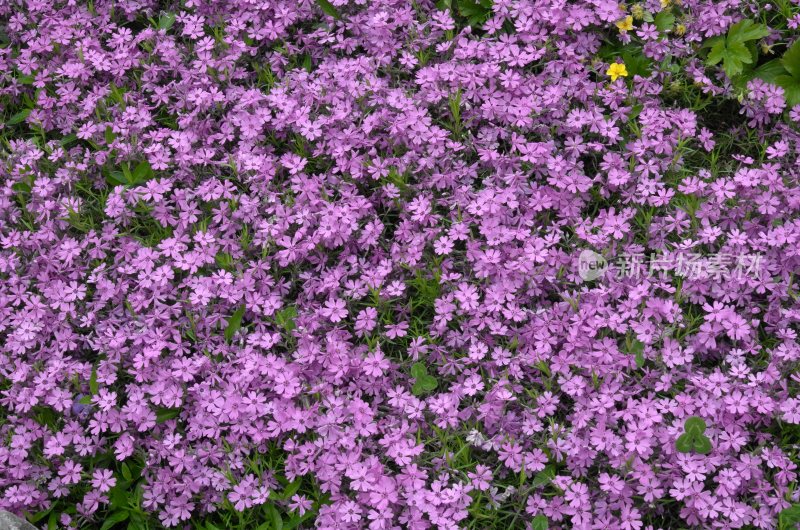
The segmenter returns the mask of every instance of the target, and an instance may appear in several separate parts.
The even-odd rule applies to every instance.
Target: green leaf
[[[796,525],[800,524],[800,504],[795,504],[779,513],[779,530],[787,530],[798,527]]]
[[[470,26],[479,26],[485,22],[491,15],[493,2],[490,0],[458,0],[457,5],[458,11],[460,15],[467,19]]]
[[[774,59],[761,65],[755,69],[750,77],[760,79],[768,83],[775,84],[775,79],[780,76],[786,74],[786,71],[780,59]]]
[[[159,18],[158,23],[158,28],[166,31],[170,29],[174,25],[176,18],[176,13],[162,12]]]
[[[749,19],[745,19],[730,27],[728,31],[727,38],[728,45],[745,42],[760,39],[769,35],[770,31],[765,25],[756,23]]]
[[[677,451],[687,453],[691,451],[693,446],[693,435],[685,433],[678,437],[675,444]]]
[[[674,24],[676,19],[674,14],[669,10],[665,10],[658,13],[654,18],[654,23],[657,29],[661,32],[665,32],[672,28]]]
[[[113,513],[108,517],[106,518],[101,527],[100,530],[108,530],[118,523],[122,522],[128,519],[130,513],[126,511],[118,511]]]
[[[9,118],[9,120],[5,123],[8,125],[15,125],[20,123],[26,120],[26,119],[30,114],[32,109],[25,109],[18,112]]]
[[[132,175],[131,184],[140,184],[145,182],[153,177],[154,175],[153,171],[148,161],[146,160],[139,163],[133,171]]]
[[[779,76],[774,79],[774,83],[784,89],[784,97],[789,107],[791,107],[800,104],[800,79],[787,75]]]
[[[549,522],[546,516],[542,515],[538,515],[533,518],[531,522],[531,526],[532,530],[548,530],[549,526]]]
[[[688,433],[700,434],[704,433],[706,429],[706,425],[705,421],[701,418],[697,416],[689,416],[685,421],[684,426],[684,430]]]
[[[92,396],[83,396],[78,402],[81,404],[86,405],[90,405],[92,402]]]
[[[121,471],[123,478],[127,481],[131,481],[133,477],[131,471],[129,467],[126,463],[122,463],[121,467]]]
[[[418,362],[411,366],[411,376],[417,379],[427,374],[427,368],[425,364],[421,362]]]
[[[277,509],[274,504],[270,504],[268,508],[272,519],[273,525],[273,530],[283,530],[283,521],[280,513]]]
[[[77,139],[77,135],[73,133],[62,138],[59,142],[60,143],[62,147],[66,147],[68,145],[76,141]]]
[[[227,321],[227,325],[224,332],[224,336],[226,341],[230,343],[233,337],[237,331],[241,328],[241,324],[245,311],[245,306],[241,305]]]
[[[317,3],[320,8],[325,14],[334,18],[335,19],[341,19],[341,16],[335,6],[328,1],[330,0],[317,0]]]
[[[278,325],[286,330],[286,331],[290,332],[296,327],[295,322],[298,313],[296,307],[292,305],[287,307],[276,313],[275,318]]]
[[[694,451],[700,454],[709,454],[713,448],[710,439],[704,435],[701,434],[696,436],[693,442],[693,447]]]
[[[428,393],[434,390],[438,387],[438,383],[435,377],[427,374],[422,374],[415,378],[415,382],[412,388],[412,393],[418,396],[423,394]]]
[[[536,488],[548,485],[552,481],[556,474],[555,467],[551,465],[547,465],[544,470],[537,473],[532,480],[532,486]]]
[[[644,366],[645,362],[645,358],[643,354],[643,351],[637,351],[635,354],[635,363],[637,367],[641,369]]]
[[[178,416],[181,410],[180,408],[158,408],[156,415],[156,420],[158,424],[163,423]]]
[[[283,492],[281,493],[280,498],[283,500],[288,500],[297,492],[300,487],[302,483],[302,478],[298,478],[293,481],[287,485]]]
[[[793,76],[800,79],[800,39],[798,39],[784,54],[781,60],[783,67]]]
[[[97,380],[97,372],[96,367],[93,367],[89,382],[89,387],[92,394],[95,395],[99,392],[99,386]]]

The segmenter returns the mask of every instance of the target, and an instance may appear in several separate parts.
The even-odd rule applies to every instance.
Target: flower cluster
[[[108,521],[145,527],[252,528],[273,519],[324,529],[539,528],[621,529],[773,527],[798,498],[797,455],[800,448],[800,344],[797,338],[800,255],[800,106],[765,74],[736,82],[704,58],[704,43],[760,9],[736,0],[648,0],[630,5],[611,0],[417,0],[185,0],[179,3],[150,0],[11,0],[0,3],[0,410],[0,506],[51,528],[99,528]],[[651,274],[581,277],[578,257],[587,249],[605,256],[758,255],[758,275],[677,275],[666,267]],[[759,45],[780,50],[791,46],[800,6],[786,2]],[[702,418],[710,451],[676,446],[689,418]]]

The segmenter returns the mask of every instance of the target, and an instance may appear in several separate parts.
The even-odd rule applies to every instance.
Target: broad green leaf
[[[542,515],[538,515],[533,518],[531,522],[531,526],[532,530],[548,530],[549,522],[546,516]]]
[[[148,161],[145,160],[139,163],[134,170],[132,174],[132,184],[140,184],[145,182],[153,177],[154,175],[153,171]]]
[[[18,112],[9,118],[9,120],[5,123],[8,125],[15,125],[25,121],[30,114],[32,109],[25,109]]]
[[[677,451],[687,453],[691,451],[693,447],[693,435],[685,433],[678,437],[675,444]]]
[[[241,328],[241,324],[245,311],[245,306],[241,305],[227,321],[227,325],[224,332],[224,336],[226,341],[230,343],[233,337],[237,331]]]
[[[332,17],[340,20],[341,16],[335,6],[328,1],[330,0],[317,0],[317,3],[321,10],[327,15]]]
[[[732,43],[728,42],[724,49],[722,57],[723,67],[728,77],[732,77],[742,72],[745,64],[752,64],[753,59],[749,50],[743,43],[737,42]]]
[[[532,480],[532,486],[535,488],[545,486],[551,482],[556,475],[554,466],[548,464],[545,469],[537,473]]]
[[[484,23],[491,16],[493,2],[490,0],[457,0],[458,13],[465,18],[471,26],[478,26]]]
[[[693,433],[700,434],[704,433],[706,429],[706,425],[705,421],[701,418],[697,416],[691,416],[685,420],[684,428],[687,433]]]
[[[729,45],[735,43],[743,43],[748,41],[760,39],[769,35],[770,31],[765,25],[756,23],[749,19],[745,19],[730,27],[727,34],[727,40]]]
[[[793,77],[800,79],[800,39],[798,39],[784,54],[781,60],[783,66]]]
[[[672,28],[676,20],[674,14],[669,10],[665,10],[660,12],[656,15],[654,19],[654,23],[657,29],[661,32],[665,32]]]
[[[158,28],[165,31],[170,29],[174,25],[176,18],[176,14],[174,13],[162,12],[159,18],[158,24]]]
[[[637,367],[641,369],[644,366],[645,362],[643,351],[640,350],[635,353],[635,363]]]
[[[693,447],[694,451],[700,454],[709,454],[713,448],[710,439],[706,436],[701,434],[696,436],[693,442]]]
[[[784,96],[788,106],[791,107],[800,104],[800,79],[789,75],[783,75],[775,78],[774,83],[784,89]]]
[[[725,37],[716,37],[706,42],[705,45],[711,48],[706,60],[708,65],[714,65],[719,63],[723,59],[725,50]]]
[[[100,530],[108,530],[118,523],[122,522],[128,519],[129,515],[129,511],[118,511],[113,513],[108,517],[106,518],[101,527]]]
[[[780,59],[774,59],[761,65],[755,69],[750,77],[760,79],[768,83],[774,84],[776,78],[787,73]]]
[[[411,368],[411,376],[417,379],[427,374],[427,368],[425,364],[420,362],[416,362],[418,363],[413,364]]]
[[[800,504],[795,504],[779,513],[779,530],[787,530],[797,528],[797,525],[800,524]]]

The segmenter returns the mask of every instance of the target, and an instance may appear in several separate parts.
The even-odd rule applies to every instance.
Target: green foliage
[[[531,526],[532,530],[547,530],[549,526],[549,522],[546,516],[542,515],[536,515],[531,522]]]
[[[758,24],[749,19],[745,19],[730,27],[726,36],[719,36],[712,39],[705,44],[711,48],[707,58],[707,63],[712,66],[722,62],[723,69],[730,78],[742,73],[745,65],[751,65],[756,58],[747,44],[751,41],[757,40],[769,35],[769,29],[762,24]]]
[[[782,511],[779,515],[779,522],[778,526],[779,530],[788,530],[797,528],[800,523],[800,504],[795,504],[790,507]]]
[[[296,327],[295,323],[295,319],[298,313],[296,307],[292,305],[285,308],[275,314],[276,324],[288,332],[290,332]]]
[[[701,417],[693,416],[686,419],[684,426],[684,433],[679,436],[676,441],[676,449],[680,452],[688,453],[693,451],[699,454],[709,454],[713,448],[710,439],[704,435],[706,428],[705,422]]]
[[[800,38],[785,52],[780,61],[781,66],[785,69],[786,73],[775,77],[773,82],[784,89],[784,96],[789,107],[800,104]]]
[[[245,310],[245,306],[241,305],[227,321],[227,325],[224,331],[224,336],[226,341],[230,343],[232,339],[235,334],[241,327],[242,318],[243,318]]]
[[[417,396],[419,396],[430,392],[436,389],[438,385],[437,379],[427,373],[427,368],[424,363],[418,362],[411,366],[411,374],[415,381],[415,382],[412,388],[412,393]]]
[[[340,14],[334,5],[327,0],[317,0],[317,4],[324,13],[329,16],[337,20],[341,18]]]

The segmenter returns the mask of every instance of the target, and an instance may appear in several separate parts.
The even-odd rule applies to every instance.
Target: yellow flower
[[[616,26],[621,32],[625,32],[633,29],[633,18],[630,14],[623,19],[617,22],[616,21]]]
[[[626,77],[628,74],[626,67],[624,63],[614,63],[609,66],[606,75],[610,76],[612,81],[616,81],[620,77]]]
[[[671,6],[672,5],[672,1],[670,0],[662,0],[660,1],[662,9],[663,8],[667,8]]]

